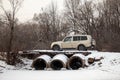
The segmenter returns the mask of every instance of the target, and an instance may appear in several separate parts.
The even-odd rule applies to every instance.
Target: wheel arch
[[[79,47],[80,46],[84,46],[86,48],[84,44],[79,44],[77,47],[77,51]]]
[[[54,44],[51,48],[53,49],[54,46],[59,46],[60,48],[62,47],[58,44]]]

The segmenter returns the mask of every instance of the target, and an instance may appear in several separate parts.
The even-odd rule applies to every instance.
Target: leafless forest
[[[76,33],[85,34],[89,34],[93,36],[93,37],[96,41],[97,45],[96,49],[102,51],[116,51],[116,52],[120,51],[120,0],[104,0],[100,2],[94,2],[94,0],[82,2],[79,0],[65,0],[64,4],[65,8],[61,13],[58,12],[57,5],[53,3],[51,3],[49,7],[44,9],[45,8],[40,9],[42,12],[38,14],[34,14],[32,19],[29,21],[23,23],[19,22],[19,20],[16,16],[21,6],[22,6],[23,0],[8,0],[12,8],[8,12],[4,7],[1,1],[0,4],[0,8],[4,13],[5,14],[0,14],[0,52],[8,52],[7,59],[8,59],[7,63],[10,64],[14,64],[9,57],[14,57],[16,56],[18,51],[23,50],[43,49],[50,49],[50,43],[54,41],[61,40],[72,31],[75,31]],[[14,51],[14,54],[10,53]]]

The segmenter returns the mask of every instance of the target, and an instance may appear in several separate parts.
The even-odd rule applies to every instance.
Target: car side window
[[[85,36],[81,36],[81,40],[87,40],[87,37]]]
[[[73,39],[73,41],[80,41],[80,36],[74,36]]]
[[[71,41],[72,41],[72,37],[66,37],[64,40],[64,42]]]

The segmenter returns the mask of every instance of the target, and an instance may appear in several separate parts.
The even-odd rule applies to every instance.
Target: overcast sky
[[[23,22],[29,20],[33,18],[34,13],[40,13],[41,8],[45,8],[49,7],[49,5],[53,2],[57,4],[58,8],[59,12],[60,11],[64,8],[64,3],[63,5],[64,1],[65,0],[24,0],[23,4],[22,5],[22,6],[17,14],[17,16],[19,20],[19,21]],[[3,0],[3,1],[5,8],[9,8],[7,0]]]
[[[66,0],[24,0],[24,1],[18,13],[17,12],[17,16],[20,22],[21,21],[22,22],[32,19],[34,14],[36,13],[40,13],[41,8],[45,8],[49,7],[52,2],[56,3],[59,11],[63,10],[64,8],[64,1]],[[8,5],[7,0],[3,0],[5,8],[9,8],[9,5],[8,7],[9,4]],[[102,0],[94,0],[94,2],[100,1]],[[81,0],[83,1],[85,0]]]
[[[34,13],[39,13],[41,9],[41,8],[45,8],[49,6],[52,2],[52,1],[56,3],[57,3],[58,9],[61,10],[63,9],[63,0],[24,0],[24,1],[21,8],[18,13],[17,16],[19,19],[19,20],[23,22],[32,18],[33,18]]]

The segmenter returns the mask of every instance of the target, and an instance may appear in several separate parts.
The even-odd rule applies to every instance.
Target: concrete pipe
[[[54,70],[61,70],[62,68],[66,68],[68,60],[68,57],[66,55],[62,54],[57,54],[59,55],[55,55],[52,60],[50,64],[50,67]]]
[[[51,57],[47,55],[41,55],[41,56],[35,59],[32,64],[32,67],[36,69],[34,70],[43,70],[47,68],[49,68],[49,64],[51,59]]]
[[[81,54],[75,54],[71,57],[70,58],[68,62],[68,68],[71,69],[76,70],[82,67],[84,67],[85,63],[85,56]]]

